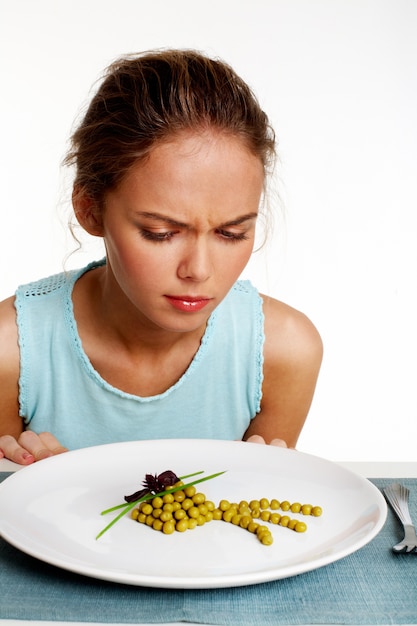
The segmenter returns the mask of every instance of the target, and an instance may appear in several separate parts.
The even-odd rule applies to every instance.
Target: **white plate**
[[[0,534],[11,544],[32,556],[59,567],[91,577],[135,585],[171,588],[209,588],[248,585],[292,576],[329,564],[359,549],[375,537],[385,522],[387,511],[385,500],[377,488],[365,479],[329,461],[292,450],[246,443],[204,440],[159,440],[113,444],[74,451],[26,467],[5,480],[0,486]],[[235,501],[265,498],[313,504],[323,507],[323,516],[304,518],[308,526],[306,533],[297,533],[286,528],[270,525],[275,540],[272,546],[264,546],[249,532],[225,522],[213,521],[191,531],[163,535],[125,516],[97,541],[95,536],[113,517],[99,515],[101,511],[123,502],[123,496],[140,489],[145,473],[159,473],[169,469],[182,476],[203,469],[207,474],[227,470],[225,474],[202,484],[200,490],[216,503],[223,498]]]

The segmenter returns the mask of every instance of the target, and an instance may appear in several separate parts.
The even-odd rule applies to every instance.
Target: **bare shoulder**
[[[321,364],[323,349],[321,338],[313,323],[302,313],[282,302],[266,296],[262,296],[263,300],[265,340],[261,410],[254,418],[245,434],[245,439],[253,435],[260,435],[268,442],[276,438],[285,440],[289,446],[295,446],[309,410],[312,400]]]
[[[17,349],[17,335],[16,312],[14,304],[15,299],[14,295],[0,302],[0,355],[2,358],[8,354],[4,354],[5,351]]]
[[[0,302],[0,387],[2,390],[0,397],[0,435],[5,434],[11,434],[15,435],[22,430],[21,420],[19,416],[18,405],[19,358],[18,333],[16,321],[16,311],[14,305],[14,296]]]
[[[288,365],[292,362],[295,364],[301,361],[320,366],[323,352],[323,345],[319,332],[309,318],[303,313],[282,302],[268,296],[262,295],[265,320],[265,339],[264,356],[266,364]]]

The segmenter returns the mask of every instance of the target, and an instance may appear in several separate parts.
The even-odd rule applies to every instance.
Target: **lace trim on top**
[[[60,273],[43,279],[39,281],[31,282],[18,288],[15,295],[15,306],[18,324],[18,342],[20,353],[20,361],[21,365],[19,379],[19,415],[24,418],[27,414],[26,408],[29,372],[29,366],[25,338],[28,332],[26,325],[26,320],[24,312],[24,306],[22,300],[34,297],[44,296],[55,292],[63,288],[67,284],[68,274]]]
[[[263,299],[259,293],[256,301],[255,320],[255,347],[256,369],[255,392],[255,400],[256,412],[259,413],[261,409],[262,392],[262,388],[264,377],[263,369],[264,361],[264,345],[265,341],[264,324],[265,318],[263,308]],[[247,293],[251,290],[247,287],[250,285],[253,289],[251,282],[248,280],[239,280],[233,285],[232,289],[242,292]]]
[[[67,280],[67,275],[63,273],[48,277],[36,282],[30,283],[24,286],[24,289],[21,290],[21,294],[26,298],[47,295],[56,291],[62,288],[66,284]]]
[[[256,325],[257,323],[256,332],[256,386],[255,390],[256,408],[257,413],[261,412],[262,389],[264,377],[263,369],[264,361],[264,345],[265,341],[264,324],[265,316],[264,318],[263,304],[263,300],[260,294],[258,294],[258,312],[256,316]]]

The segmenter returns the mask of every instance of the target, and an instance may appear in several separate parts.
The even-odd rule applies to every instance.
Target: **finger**
[[[252,435],[245,441],[252,443],[264,444],[266,443],[263,437],[258,435]]]
[[[43,432],[39,434],[39,438],[50,451],[55,455],[63,453],[68,451],[68,448],[62,446],[55,436],[48,432]]]
[[[5,458],[21,465],[28,465],[34,462],[35,458],[33,454],[23,446],[19,445],[18,441],[13,437],[9,435],[5,435],[0,437],[0,458],[4,457]]]
[[[51,434],[49,438],[45,432],[41,436],[32,431],[24,431],[20,436],[18,440],[19,444],[33,455],[36,461],[42,460],[50,457],[57,453],[64,451],[57,449],[61,447],[59,443]],[[52,445],[52,449],[48,447]]]
[[[288,447],[286,442],[282,439],[276,438],[271,440],[270,445],[286,448]]]

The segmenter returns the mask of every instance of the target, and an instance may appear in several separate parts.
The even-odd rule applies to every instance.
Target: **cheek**
[[[253,249],[253,243],[247,243],[230,244],[233,246],[231,251],[227,254],[222,255],[220,267],[221,272],[239,275],[247,265],[251,257]]]
[[[126,272],[132,275],[135,280],[139,280],[143,284],[155,284],[160,278],[162,276],[167,273],[169,265],[165,255],[157,254],[147,251],[145,252],[141,250],[137,251],[130,250],[125,253],[123,259]]]

